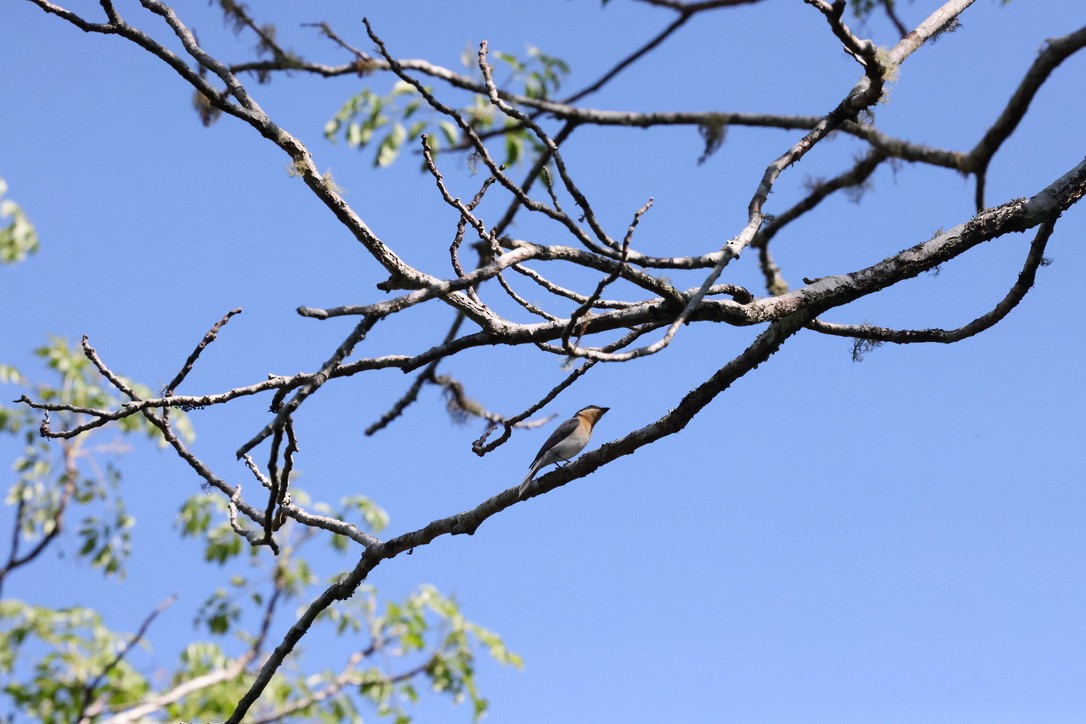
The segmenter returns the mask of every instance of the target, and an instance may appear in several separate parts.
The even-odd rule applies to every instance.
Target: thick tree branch
[[[987,210],[968,221],[871,266],[849,273],[821,278],[801,288],[778,296],[752,299],[747,294],[736,301],[704,299],[689,321],[711,321],[743,326],[775,321],[802,309],[815,309],[816,315],[918,275],[960,255],[979,244],[1013,232],[1021,232],[1048,222],[1079,201],[1086,192],[1086,159],[1030,198],[1013,201]],[[538,343],[560,339],[569,320],[515,325],[500,333],[483,331],[454,338],[414,356],[392,355],[339,364],[327,370],[327,378],[345,377],[366,370],[396,367],[409,372],[464,350],[486,345]],[[658,298],[631,306],[593,315],[581,322],[584,335],[661,323],[675,317],[667,301]],[[116,411],[92,411],[98,416],[119,419],[157,407],[220,404],[240,396],[233,391],[210,396],[180,396],[150,400],[135,400]],[[254,386],[239,389],[248,394],[271,390],[287,391],[312,382],[317,375],[306,374],[279,378]],[[34,402],[24,397],[20,401],[37,410],[80,410],[63,404]],[[234,490],[200,466],[200,475],[229,496]],[[83,426],[64,431],[53,431],[45,423],[42,433],[50,437],[72,437],[87,428]],[[108,378],[117,379],[86,344],[88,355]],[[118,379],[122,393],[130,388]]]
[[[533,345],[547,353],[587,358],[549,391],[529,393],[537,402],[516,416],[479,412],[490,424],[472,447],[481,456],[509,439],[511,431],[576,383],[600,360],[622,361],[664,350],[685,323],[725,323],[724,335],[754,335],[731,328],[766,325],[744,351],[683,397],[674,410],[540,478],[530,495],[547,493],[683,429],[711,400],[767,359],[802,328],[874,342],[953,342],[978,333],[1002,320],[1028,293],[1058,217],[1086,194],[1086,160],[1033,196],[981,210],[986,169],[1055,67],[1086,44],[1086,28],[1049,43],[1031,67],[999,117],[968,154],[891,138],[867,123],[870,110],[905,60],[968,7],[973,0],[950,0],[887,51],[856,35],[844,22],[845,1],[810,0],[841,45],[861,66],[864,73],[827,116],[724,113],[623,113],[574,106],[648,54],[702,11],[750,3],[754,0],[641,0],[677,13],[672,22],[582,90],[561,102],[501,92],[493,79],[483,43],[479,55],[482,83],[421,60],[396,60],[367,23],[381,57],[371,57],[347,45],[325,26],[325,32],[356,57],[343,67],[314,64],[291,57],[249,18],[248,26],[273,48],[274,60],[229,66],[209,55],[172,9],[159,0],[141,0],[176,36],[184,49],[180,56],[125,21],[108,0],[101,3],[108,22],[92,22],[45,0],[30,1],[86,32],[123,36],[168,65],[212,106],[240,119],[288,155],[294,171],[390,277],[378,288],[395,293],[376,302],[297,310],[308,317],[357,316],[355,326],[332,353],[324,352],[311,371],[209,395],[174,394],[232,312],[210,330],[158,398],[144,400],[84,342],[86,354],[106,380],[130,400],[113,410],[21,399],[44,414],[42,435],[67,440],[113,421],[143,414],[198,476],[227,497],[231,528],[251,542],[276,548],[275,534],[285,518],[351,538],[363,548],[353,569],[311,601],[262,666],[229,721],[242,721],[321,612],[354,594],[376,565],[447,535],[473,534],[486,520],[518,502],[512,487],[471,507],[383,541],[341,521],[309,513],[292,502],[287,488],[298,449],[294,417],[307,398],[335,379],[389,367],[418,374],[406,392],[367,434],[390,422],[415,400],[424,384],[438,384],[463,407],[471,405],[458,381],[436,372],[438,364],[465,351],[491,345]],[[362,221],[302,142],[274,123],[238,79],[239,72],[299,69],[327,76],[387,70],[412,86],[431,109],[452,119],[490,174],[469,203],[462,202],[424,146],[424,160],[442,200],[458,214],[448,255],[454,278],[443,279],[410,266]],[[735,237],[706,244],[677,234],[673,257],[646,256],[630,247],[641,209],[620,243],[607,232],[604,209],[575,183],[563,142],[585,124],[621,126],[693,125],[706,130],[732,125],[801,130],[761,172]],[[976,175],[978,213],[948,231],[860,269],[810,281],[791,292],[769,250],[773,235],[839,190],[859,188],[886,159],[902,159]],[[958,329],[899,330],[819,321],[819,315],[919,275],[995,238],[1038,229],[1017,282],[993,309]],[[179,440],[169,421],[169,410],[215,405],[270,391],[273,417],[237,451],[269,496],[262,511],[242,499],[240,486],[229,485]],[[463,112],[443,101],[450,87],[482,94],[504,116],[529,131],[545,150],[518,183],[495,159],[487,139]],[[769,199],[785,171],[838,131],[861,140],[867,152],[837,177],[815,184],[802,199],[772,218]],[[348,362],[378,322],[392,323],[398,313],[432,301],[450,306],[457,314],[444,338],[424,338],[412,354],[381,354],[379,349]],[[257,644],[226,671],[194,680],[119,715],[123,721],[145,716],[196,689],[240,675],[254,662],[270,626],[268,613]],[[718,283],[723,272],[750,245],[759,250],[769,296],[757,298],[738,285]],[[518,213],[535,213],[562,236],[553,243],[514,239],[505,233]],[[509,267],[545,289],[548,303],[532,303],[510,285]],[[344,672],[321,692],[295,703],[297,712],[349,684],[353,658]],[[478,237],[479,264],[469,272],[459,258],[465,235]],[[517,323],[495,311],[510,307],[506,295],[531,314],[531,323]],[[487,226],[483,195],[502,197],[498,224]],[[48,412],[76,413],[65,430],[51,430]],[[695,270],[696,277],[674,284],[660,269]],[[268,439],[265,473],[249,453]],[[562,275],[570,265],[582,280],[579,289]],[[420,78],[440,78],[441,94],[423,85]],[[20,557],[15,545],[0,578]],[[90,683],[83,709],[91,712],[90,696],[98,682]],[[881,2],[897,25],[891,0]],[[542,177],[545,194],[532,187]],[[462,333],[464,321],[477,325]]]
[[[228,720],[228,724],[240,723],[285,659],[305,634],[319,615],[336,601],[348,599],[377,565],[407,551],[430,543],[440,536],[450,534],[473,534],[486,519],[519,501],[515,486],[487,500],[472,510],[432,522],[424,527],[367,549],[351,572],[327,589],[309,605],[270,656]],[[631,454],[641,447],[680,430],[706,405],[735,381],[775,353],[785,341],[805,324],[808,318],[805,314],[796,314],[769,326],[750,347],[683,398],[679,406],[652,424],[580,457],[576,461],[542,477],[526,499],[554,489],[591,473],[604,464],[624,455]]]
[[[1034,284],[1037,270],[1044,262],[1044,252],[1056,222],[1055,218],[1042,223],[1031,245],[1024,266],[1015,283],[1004,298],[991,310],[965,325],[952,330],[936,329],[912,330],[897,330],[865,324],[859,325],[838,324],[812,320],[808,325],[809,329],[831,335],[851,337],[857,340],[877,343],[890,342],[901,344],[928,342],[950,344],[976,335],[989,329],[1007,316],[1024,298]],[[864,345],[859,344],[855,347],[853,357],[859,362]]]

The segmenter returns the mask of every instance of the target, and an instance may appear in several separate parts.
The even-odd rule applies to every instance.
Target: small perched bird
[[[590,405],[579,411],[570,419],[562,423],[544,443],[531,464],[529,472],[518,489],[518,498],[522,497],[537,470],[553,463],[567,462],[576,455],[587,445],[595,425],[610,408]]]

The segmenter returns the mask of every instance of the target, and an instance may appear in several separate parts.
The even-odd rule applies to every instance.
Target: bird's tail
[[[518,499],[522,498],[530,483],[534,475],[540,466],[539,467],[538,461],[531,466],[527,475],[518,488]]]

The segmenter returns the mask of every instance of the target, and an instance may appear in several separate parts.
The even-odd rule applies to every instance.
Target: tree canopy
[[[1072,711],[1083,703],[1070,675],[1084,664],[1074,621],[1086,592],[1073,562],[1085,546],[1073,513],[1081,509],[1079,321],[1070,311],[1086,171],[1078,130],[1086,33],[1063,3],[673,0],[409,8],[259,7],[224,1],[194,9],[152,0],[77,8],[31,0],[3,9],[2,57],[22,69],[4,84],[19,111],[5,120],[0,235],[5,314],[0,421],[15,467],[0,537],[4,692],[17,712],[47,720],[360,718],[370,710],[402,720],[444,711],[446,695],[511,720],[695,718],[699,711],[841,718],[900,712]],[[589,403],[611,407],[583,455],[516,492],[533,452],[559,422]]]

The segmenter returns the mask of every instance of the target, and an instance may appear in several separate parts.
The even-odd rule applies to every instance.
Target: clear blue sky
[[[522,673],[482,662],[479,680],[495,722],[790,722],[1082,721],[1086,716],[1086,486],[1082,313],[1076,293],[1086,262],[1086,213],[1081,203],[1059,222],[1035,289],[1005,321],[979,337],[951,346],[882,347],[854,365],[848,341],[805,333],[719,398],[679,434],[486,522],[474,537],[448,538],[380,566],[369,581],[392,597],[427,582],[457,596],[467,616],[501,633],[527,663]],[[190,108],[191,90],[161,63],[120,39],[85,35],[25,2],[0,7],[0,175],[38,227],[43,250],[23,265],[0,269],[0,360],[36,372],[29,352],[50,334],[89,338],[113,368],[156,387],[168,381],[205,329],[232,307],[244,307],[185,384],[188,393],[215,391],[320,366],[351,323],[299,319],[293,309],[378,300],[381,271],[286,167],[283,154],[233,118],[204,129]],[[479,427],[452,425],[432,390],[400,421],[372,439],[361,435],[412,379],[389,370],[327,387],[302,407],[299,483],[321,500],[362,492],[388,509],[394,535],[467,508],[518,482],[546,431],[524,433],[482,460],[469,451]],[[710,110],[816,114],[830,110],[859,77],[818,13],[797,0],[705,15],[589,103],[616,110]],[[708,252],[739,231],[761,170],[798,137],[783,131],[732,129],[722,149],[701,167],[698,134],[687,129],[584,131],[567,146],[572,170],[615,234],[650,195],[657,200],[636,238],[646,254]],[[883,131],[940,147],[967,151],[999,112],[1046,38],[1077,30],[1086,17],[1076,1],[979,0],[962,18],[963,28],[910,57],[876,117]],[[130,629],[167,594],[180,590],[182,600],[154,626],[146,667],[169,665],[204,594],[223,583],[170,528],[179,504],[201,485],[181,462],[147,445],[122,460],[128,504],[139,520],[128,581],[106,584],[66,556],[10,581],[4,592],[48,605],[95,605],[116,629]],[[670,13],[626,2],[475,3],[454,13],[446,3],[372,3],[365,10],[394,53],[458,68],[460,51],[488,38],[492,48],[521,52],[529,42],[573,65],[568,89],[580,88],[671,20]],[[323,140],[321,127],[362,81],[298,76],[251,89],[273,118],[307,143],[369,225],[412,263],[442,275],[455,221],[413,159],[378,172],[365,156]],[[777,257],[791,282],[863,267],[971,217],[973,186],[950,171],[881,168],[861,206],[837,198],[775,240]],[[564,417],[589,402],[610,406],[594,445],[646,425],[748,343],[756,330],[690,326],[667,352],[629,365],[600,367],[548,409]],[[826,316],[831,321],[953,328],[987,311],[1016,279],[1031,236],[1014,235],[983,246],[933,274]],[[988,203],[1031,195],[1082,159],[1086,55],[1079,53],[1058,69],[991,168]],[[532,403],[563,376],[555,358],[521,349],[475,352],[442,366],[488,406],[511,414]],[[268,419],[265,399],[196,416],[196,450],[229,480],[252,486],[232,452]],[[298,22],[327,19],[358,46],[368,48],[354,3],[252,4],[277,23],[286,44],[331,63],[343,57]],[[802,193],[804,179],[843,170],[859,146],[838,138],[784,174],[767,210],[783,211]],[[413,326],[382,324],[360,353],[411,353],[445,333],[447,312],[415,312]],[[203,2],[178,8],[210,49],[233,61],[246,57]],[[758,288],[756,258],[748,253],[729,279]],[[419,721],[467,721],[442,702],[422,708]],[[443,167],[466,198],[478,183],[447,157]],[[912,26],[940,3],[918,0],[899,9]],[[878,19],[861,31],[888,46],[893,31]],[[155,17],[131,7],[130,21],[155,28]],[[529,238],[540,227],[525,219],[513,232]],[[329,559],[316,566],[327,577],[345,564]],[[8,540],[11,516],[3,513],[0,540]],[[392,78],[366,79],[382,92]],[[3,460],[18,452],[4,439]]]

